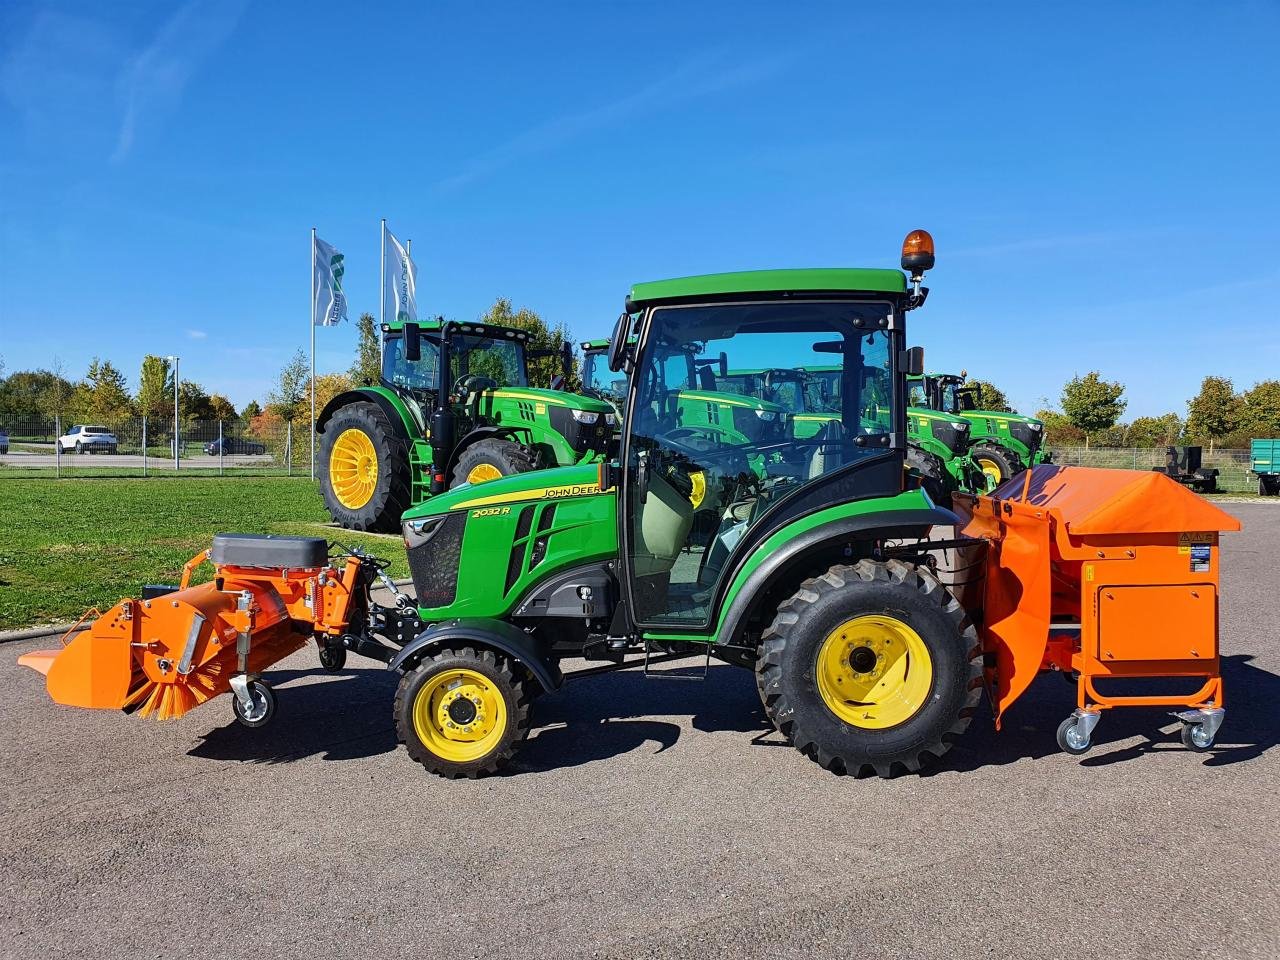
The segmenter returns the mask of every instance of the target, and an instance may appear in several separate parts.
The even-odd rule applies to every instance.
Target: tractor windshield
[[[404,339],[399,335],[386,338],[384,342],[382,362],[382,379],[391,385],[415,393],[439,390],[439,341],[432,337],[422,336],[421,341],[421,359],[414,361],[407,360],[404,355]]]
[[[891,336],[885,329],[889,304],[851,301],[790,302],[658,307],[652,313],[636,371],[635,407],[628,420],[627,470],[638,479],[629,485],[629,550],[638,621],[653,624],[704,624],[717,583],[735,547],[764,512],[847,465],[887,452],[893,427],[894,399]],[[822,410],[800,431],[800,410]]]
[[[609,370],[605,351],[597,350],[589,350],[584,353],[582,367],[582,378],[583,393],[616,404],[621,402],[625,396],[627,385],[626,378]]]
[[[455,381],[462,376],[471,375],[489,378],[499,387],[528,386],[525,346],[521,341],[462,335],[454,337],[451,341],[452,376]]]
[[[963,381],[952,378],[947,378],[940,381],[941,411],[951,414],[957,415],[965,411],[977,409],[977,389],[964,386]]]

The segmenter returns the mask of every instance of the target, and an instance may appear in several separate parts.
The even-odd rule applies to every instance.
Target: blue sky
[[[1074,373],[1095,369],[1128,385],[1129,415],[1181,412],[1204,374],[1230,375],[1240,387],[1280,375],[1277,159],[1280,155],[1280,7],[1271,2],[1011,4],[544,3],[532,4],[157,2],[37,3],[9,0],[0,6],[0,353],[10,371],[60,361],[77,376],[97,353],[135,377],[142,353],[181,354],[184,372],[240,404],[261,396],[285,359],[307,340],[310,226],[345,252],[351,313],[377,309],[379,217],[412,246],[419,269],[419,311],[471,319],[500,294],[567,323],[579,338],[606,334],[631,282],[693,273],[781,266],[895,265],[901,236],[912,227],[930,228],[939,244],[929,306],[911,317],[931,369],[960,368],[1003,385],[1021,408],[1034,408]],[[319,369],[345,369],[351,357],[353,330],[318,330]]]

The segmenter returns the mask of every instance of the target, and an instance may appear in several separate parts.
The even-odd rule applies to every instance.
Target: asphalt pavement
[[[426,774],[397,746],[390,712],[395,678],[365,660],[325,675],[310,650],[294,655],[273,672],[281,712],[276,726],[253,732],[234,723],[225,697],[170,723],[55,706],[46,699],[41,678],[13,661],[48,640],[0,646],[0,783],[0,954],[7,958],[215,956],[221,958],[764,957],[1270,958],[1280,957],[1280,592],[1277,581],[1280,509],[1264,504],[1231,504],[1246,529],[1223,537],[1222,641],[1228,714],[1214,751],[1197,755],[1180,747],[1176,722],[1158,710],[1104,715],[1093,751],[1079,759],[1057,752],[1054,728],[1073,706],[1072,689],[1058,677],[1041,677],[995,734],[985,707],[962,740],[930,774],[885,781],[833,777],[786,745],[767,727],[750,673],[714,664],[706,681],[648,680],[632,672],[576,681],[536,703],[534,735],[507,776],[451,783]]]

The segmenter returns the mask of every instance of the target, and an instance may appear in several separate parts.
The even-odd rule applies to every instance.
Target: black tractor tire
[[[475,441],[462,450],[452,471],[449,485],[450,489],[468,482],[471,472],[479,467],[490,467],[504,477],[537,469],[537,458],[529,449],[515,442],[500,438],[490,437]]]
[[[1259,476],[1259,487],[1258,491],[1260,496],[1275,496],[1280,495],[1280,477],[1276,476],[1264,476]]]
[[[935,454],[929,452],[913,444],[909,444],[906,453],[906,464],[920,474],[920,485],[935,504],[949,506],[951,502],[950,491],[950,478],[941,459]]]
[[[883,562],[862,560],[853,565],[834,565],[821,575],[804,581],[793,595],[780,605],[775,619],[763,635],[756,667],[758,688],[768,717],[793,745],[824,768],[843,775],[892,777],[904,772],[915,772],[943,755],[967,727],[982,692],[982,653],[978,635],[959,602],[927,569],[894,560]],[[818,655],[827,637],[848,620],[865,615],[888,617],[910,627],[924,644],[932,671],[931,685],[916,712],[894,725],[877,729],[858,726],[841,719],[825,701],[818,685]]]
[[[394,423],[376,403],[357,402],[339,408],[326,424],[320,440],[319,465],[322,494],[326,507],[334,521],[346,529],[376,532],[399,532],[401,515],[412,503],[412,478],[410,460],[410,444],[400,424]],[[357,507],[349,507],[340,500],[333,486],[331,465],[335,444],[348,430],[359,430],[369,439],[375,454],[377,466],[375,487],[368,501]]]
[[[999,471],[1000,476],[996,480],[997,485],[1005,481],[1026,469],[1018,457],[1006,449],[992,444],[983,444],[972,447],[969,454],[981,470],[985,467],[984,461]]]
[[[394,701],[394,715],[398,739],[405,747],[410,757],[430,772],[449,779],[465,777],[473,779],[495,773],[508,764],[529,733],[533,692],[537,684],[524,669],[513,669],[510,661],[490,650],[465,647],[458,649],[444,649],[425,657],[402,676]],[[505,709],[505,726],[482,755],[462,761],[442,756],[419,736],[414,718],[419,696],[430,696],[429,688],[434,678],[457,669],[482,675],[503,702]]]

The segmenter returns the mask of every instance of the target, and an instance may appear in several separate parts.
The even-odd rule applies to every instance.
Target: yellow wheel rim
[[[979,457],[975,460],[982,471],[992,482],[992,486],[999,484],[1003,478],[1001,469],[997,463],[989,459]]]
[[[468,473],[465,481],[470,484],[474,484],[497,479],[503,476],[502,472],[495,466],[484,462],[473,467]]]
[[[339,502],[348,509],[360,509],[370,502],[377,487],[378,477],[378,464],[376,452],[372,440],[361,428],[349,428],[338,436],[331,451],[329,463],[329,477],[331,486]]]
[[[706,491],[706,480],[704,472],[699,471],[688,474],[692,487],[689,498],[692,506],[696,509],[700,507],[705,497]]]
[[[918,713],[931,694],[933,678],[931,657],[923,640],[915,630],[896,618],[880,615],[864,615],[844,622],[828,635],[818,652],[816,670],[819,692],[826,706],[843,722],[864,729],[885,729],[904,723]]]
[[[507,722],[507,707],[501,692],[485,675],[473,670],[463,668],[446,670],[426,681],[419,690],[413,705],[413,722],[415,731],[422,744],[435,755],[450,762],[465,763],[483,758],[497,746],[506,730]]]

